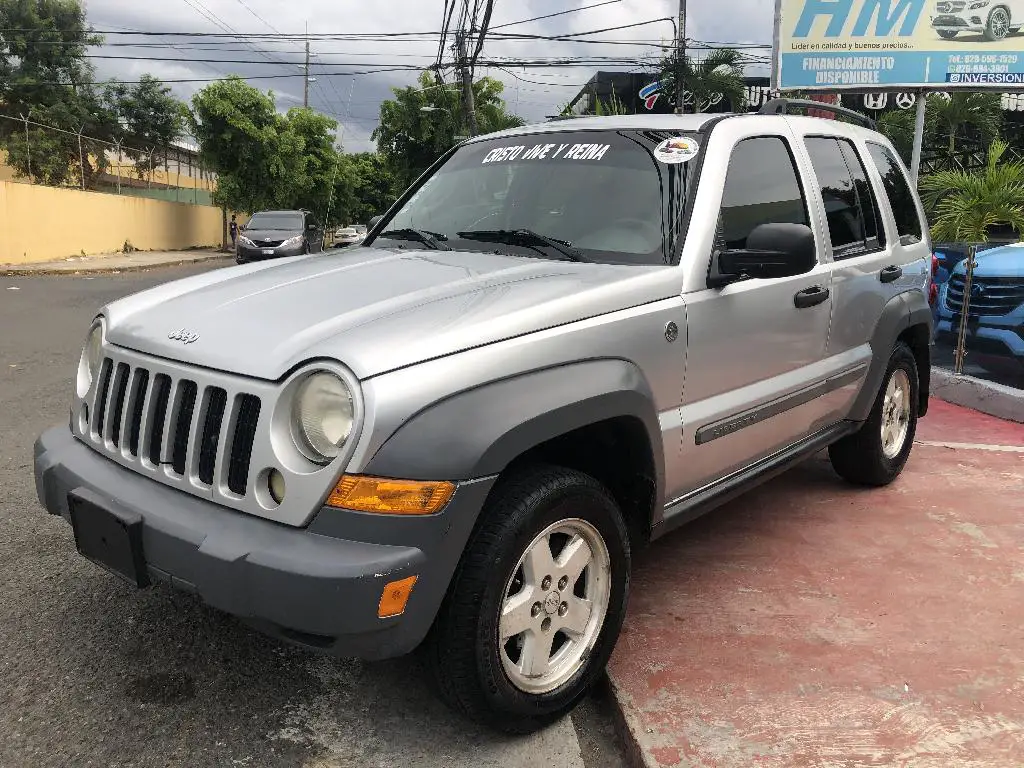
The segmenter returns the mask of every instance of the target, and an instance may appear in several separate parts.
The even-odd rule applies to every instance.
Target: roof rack
[[[758,115],[787,115],[790,107],[799,107],[831,112],[835,114],[844,116],[872,130],[876,130],[876,123],[874,119],[853,110],[840,106],[828,104],[811,100],[778,98],[769,101],[760,108]]]

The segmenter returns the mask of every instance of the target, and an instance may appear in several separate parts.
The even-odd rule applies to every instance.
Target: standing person
[[[230,236],[232,241],[232,245],[233,249],[236,248],[236,243],[238,232],[238,225],[236,221],[236,215],[231,215],[231,221],[229,227]]]

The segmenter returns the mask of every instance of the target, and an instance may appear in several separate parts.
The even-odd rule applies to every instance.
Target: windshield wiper
[[[453,249],[441,242],[448,239],[446,235],[413,228],[401,228],[380,233],[377,237],[400,240],[410,240],[420,242],[428,246],[433,249],[449,251]]]
[[[556,251],[569,260],[577,262],[585,262],[589,261],[581,252],[571,246],[569,242],[548,237],[528,229],[517,229],[513,230],[481,230],[457,232],[458,237],[467,239],[518,245],[531,248],[540,252],[540,247],[544,246]]]

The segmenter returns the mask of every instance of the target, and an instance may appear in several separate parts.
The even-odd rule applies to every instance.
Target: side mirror
[[[370,219],[367,225],[368,231],[374,229],[379,222],[383,219],[383,215],[378,215],[371,218]]]
[[[746,248],[720,251],[716,256],[709,282],[709,287],[722,287],[738,280],[756,278],[781,278],[803,274],[813,269],[817,262],[816,246],[813,231],[805,224],[771,223],[757,226],[747,238]]]

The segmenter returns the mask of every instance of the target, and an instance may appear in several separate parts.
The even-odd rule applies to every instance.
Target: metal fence
[[[183,143],[166,146],[137,147],[118,140],[102,140],[83,131],[73,131],[33,121],[29,118],[0,115],[0,180],[37,184],[105,193],[147,197],[176,202],[211,205],[217,176],[204,167],[197,149]]]

